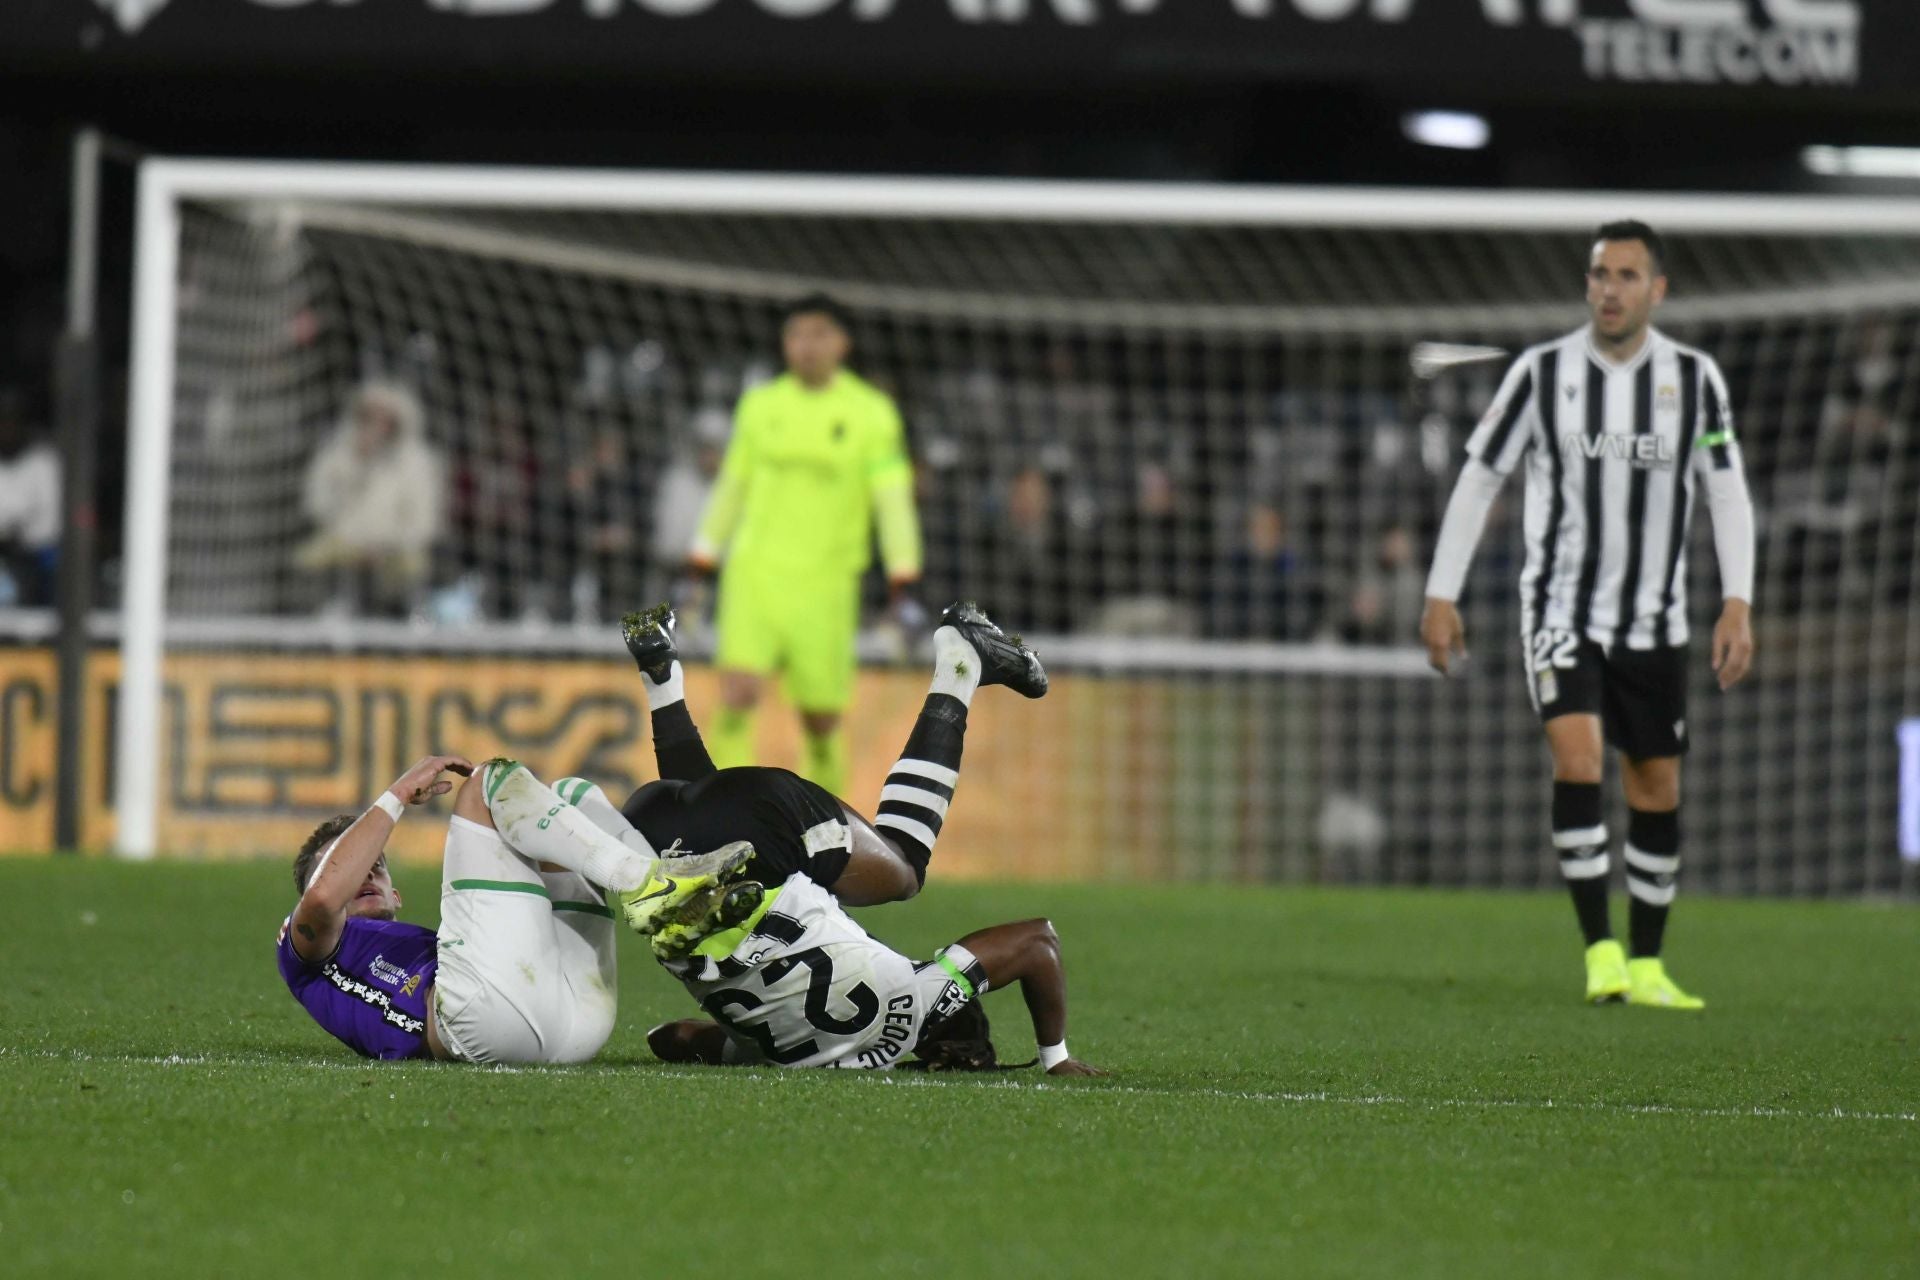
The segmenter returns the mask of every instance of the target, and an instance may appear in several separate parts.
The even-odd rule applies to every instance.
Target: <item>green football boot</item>
[[[610,895],[611,906],[635,932],[655,940],[656,953],[663,933],[682,949],[688,949],[716,925],[727,897],[726,889],[742,881],[743,871],[755,852],[751,842],[735,841],[711,852],[659,857],[644,883],[631,890]]]
[[[1705,1001],[1680,989],[1665,972],[1663,962],[1657,957],[1634,958],[1626,963],[1629,985],[1627,995],[1628,1004],[1682,1010],[1699,1010],[1705,1008]]]
[[[1622,1002],[1626,998],[1630,985],[1624,949],[1617,940],[1609,938],[1593,944],[1585,951],[1586,969],[1586,1000],[1595,1004]]]
[[[740,880],[729,884],[710,884],[685,900],[684,906],[650,935],[650,946],[658,960],[671,961],[686,958],[706,938],[733,928],[752,916],[765,896],[764,886],[758,881]]]

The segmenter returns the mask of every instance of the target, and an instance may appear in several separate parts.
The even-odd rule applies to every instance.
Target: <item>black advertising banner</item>
[[[1487,88],[1534,95],[1653,86],[1746,90],[1771,96],[1851,94],[1920,98],[1920,0],[7,0],[0,4],[0,67],[61,72],[86,67],[179,72],[346,68],[445,73],[747,75],[899,82],[919,78],[1013,80],[1039,75],[1116,84],[1164,81],[1370,83],[1444,92]]]

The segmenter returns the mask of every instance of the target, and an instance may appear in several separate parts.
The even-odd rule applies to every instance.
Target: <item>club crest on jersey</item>
[[[1611,458],[1622,460],[1642,469],[1671,468],[1674,462],[1674,450],[1671,442],[1662,437],[1650,434],[1605,434],[1590,436],[1575,431],[1562,436],[1562,448],[1565,453],[1582,457],[1590,461]]]
[[[969,998],[956,982],[949,980],[934,1001],[929,1019],[930,1023],[942,1020],[952,1015],[968,1002]]]

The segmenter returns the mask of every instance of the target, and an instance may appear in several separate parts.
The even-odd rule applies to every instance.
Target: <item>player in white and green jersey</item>
[[[869,565],[876,530],[886,575],[897,600],[920,577],[921,545],[901,416],[889,396],[844,367],[851,345],[845,315],[831,299],[816,294],[789,307],[781,334],[787,372],[744,396],[736,409],[734,431],[689,558],[696,572],[720,574],[716,622],[723,703],[711,750],[722,768],[754,763],[753,715],[767,679],[777,674],[800,712],[806,747],[803,774],[835,795],[845,790],[846,751],[839,723],[852,695],[861,577]]]

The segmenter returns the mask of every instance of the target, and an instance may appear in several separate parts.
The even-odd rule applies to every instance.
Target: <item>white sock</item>
[[[550,785],[558,797],[582,812],[602,831],[619,840],[630,849],[651,859],[656,858],[657,853],[648,841],[624,816],[602,789],[586,778],[570,777],[557,780]]]
[[[640,676],[646,688],[650,711],[656,711],[684,700],[684,674],[680,663],[677,659],[672,663],[667,681],[657,683],[643,671]]]
[[[980,658],[973,646],[952,626],[942,626],[934,632],[935,668],[929,693],[951,695],[968,706],[980,682]]]
[[[621,893],[641,886],[649,875],[655,859],[634,849],[602,830],[586,813],[562,800],[554,791],[523,767],[514,770],[489,791],[487,802],[499,833],[514,849],[528,857],[562,866],[605,888]]]

